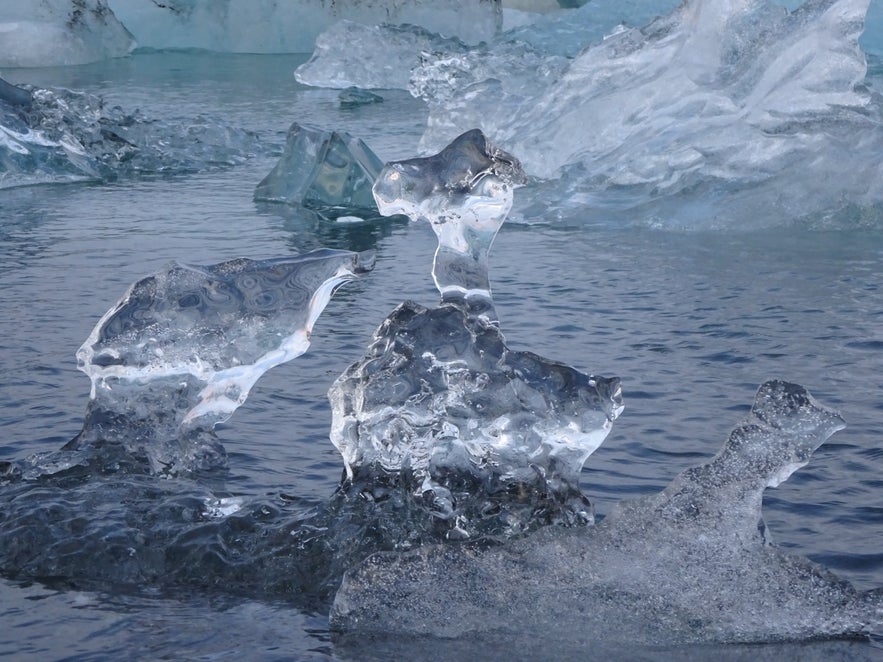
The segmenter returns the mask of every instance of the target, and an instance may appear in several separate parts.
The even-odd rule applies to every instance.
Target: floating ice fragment
[[[268,369],[297,357],[308,348],[311,328],[338,285],[373,268],[373,255],[321,249],[298,257],[258,261],[239,259],[208,266],[192,266],[176,263],[133,284],[124,297],[104,315],[77,354],[79,368],[91,378],[92,390],[83,431],[66,448],[73,449],[117,443],[133,454],[145,455],[153,471],[178,471],[213,463],[222,452],[204,433],[226,419],[244,402],[252,386]]]
[[[379,159],[363,141],[344,132],[326,131],[315,127],[293,123],[289,130],[285,150],[276,166],[257,186],[254,196],[255,200],[297,204],[330,217],[365,214],[377,215],[371,188],[383,165]]]
[[[714,460],[680,475],[658,496],[627,503],[596,526],[567,529],[552,526],[498,548],[442,545],[428,546],[410,552],[376,554],[345,576],[330,615],[333,629],[458,637],[486,631],[501,636],[541,636],[576,642],[602,641],[635,646],[700,642],[759,642],[859,635],[881,620],[880,597],[862,593],[820,566],[770,546],[757,534],[762,492],[773,476],[805,463],[813,449],[844,424],[839,415],[817,404],[803,387],[775,380],[760,387],[750,418],[734,432]]]
[[[341,108],[353,108],[359,106],[383,102],[383,97],[358,87],[353,86],[342,90],[338,96],[339,101]]]
[[[373,190],[380,212],[385,215],[404,214],[415,221],[424,220],[430,223],[438,238],[438,245],[433,266],[433,276],[443,301],[478,301],[489,306],[491,297],[488,276],[487,254],[493,241],[512,205],[514,187],[525,182],[525,176],[517,159],[490,143],[478,129],[461,134],[437,155],[388,163],[378,177]]]
[[[184,123],[155,121],[136,113],[128,114],[118,107],[107,108],[100,96],[60,89],[53,90],[19,86],[7,86],[0,93],[0,188],[36,184],[85,180],[110,180],[126,175],[161,172],[166,173],[190,172],[240,163],[263,148],[259,139],[253,132],[236,129],[205,117],[191,118]]]

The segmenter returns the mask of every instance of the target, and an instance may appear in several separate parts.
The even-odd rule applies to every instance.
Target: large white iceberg
[[[134,38],[117,19],[105,0],[43,0],[39,1],[0,0],[0,67],[26,67],[82,64],[128,54],[135,46]]]

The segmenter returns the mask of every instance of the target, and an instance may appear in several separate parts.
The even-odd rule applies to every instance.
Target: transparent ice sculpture
[[[386,164],[373,190],[382,214],[406,213],[412,220],[428,220],[439,239],[432,272],[442,299],[441,306],[432,309],[405,301],[381,324],[365,356],[341,374],[329,391],[333,412],[331,439],[343,456],[350,481],[388,479],[402,482],[427,501],[434,516],[452,523],[451,535],[470,536],[485,516],[501,517],[505,531],[520,531],[536,519],[573,523],[592,521],[591,506],[578,490],[578,475],[586,459],[602,442],[622,408],[619,380],[587,375],[567,365],[509,349],[496,321],[487,273],[487,252],[512,203],[513,188],[524,179],[517,160],[488,142],[479,130],[463,134],[436,156]]]

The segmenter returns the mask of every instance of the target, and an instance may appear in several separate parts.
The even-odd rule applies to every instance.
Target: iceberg
[[[572,528],[548,527],[504,546],[434,545],[407,552],[377,553],[346,574],[331,609],[332,628],[353,633],[380,632],[406,636],[467,637],[477,633],[615,643],[628,646],[720,642],[763,642],[862,635],[881,620],[881,600],[875,593],[862,593],[822,567],[770,545],[761,534],[761,501],[764,488],[775,486],[807,461],[815,448],[844,425],[840,415],[818,404],[800,385],[774,380],[760,386],[749,418],[735,429],[715,458],[678,476],[661,494],[622,505],[595,527]]]
[[[880,11],[866,0],[833,0],[781,3],[764,0],[695,0],[661,3],[638,0],[628,3],[598,0],[575,10],[555,11],[475,47],[406,28],[335,26],[319,39],[312,59],[295,72],[299,81],[317,86],[405,87],[428,104],[430,111],[419,152],[434,153],[467,127],[477,127],[506,150],[517,153],[527,174],[552,183],[542,185],[542,201],[528,190],[512,219],[529,223],[557,220],[696,229],[765,227],[795,224],[826,228],[867,224],[883,206],[879,153],[883,145],[883,116],[877,96],[865,86],[866,58],[859,42],[867,19],[872,25]],[[870,29],[861,43],[873,43],[875,31]],[[390,71],[389,62],[404,63]],[[856,175],[844,180],[844,170]]]
[[[487,252],[512,203],[512,189],[524,180],[518,160],[492,145],[480,131],[468,131],[435,156],[388,163],[373,186],[381,214],[405,214],[415,221],[429,222],[439,239],[432,272],[443,303],[432,310],[411,302],[402,303],[379,327],[364,358],[349,367],[328,390],[333,412],[331,440],[343,456],[349,480],[359,485],[376,481],[400,483],[427,503],[432,516],[449,524],[448,538],[519,532],[542,520],[584,524],[593,520],[591,506],[578,489],[578,475],[589,455],[599,447],[622,409],[620,380],[588,375],[568,366],[507,347],[494,312],[487,272]],[[515,503],[512,494],[522,494],[521,503]]]
[[[337,21],[344,18],[368,25],[380,23],[413,24],[435,32],[456,36],[470,44],[489,39],[501,28],[502,16],[499,0],[477,0],[466,7],[458,0],[413,0],[391,3],[386,0],[337,0],[331,3],[320,0],[290,0],[283,2],[272,0],[166,0],[162,2],[145,2],[141,0],[107,0],[110,7],[123,24],[133,33],[140,46],[159,49],[176,48],[198,48],[217,51],[259,53],[311,52],[317,35]]]
[[[135,41],[130,33],[117,19],[106,0],[42,0],[38,2],[21,2],[17,0],[0,0],[0,67],[35,67],[82,64],[127,55],[135,48]]]
[[[289,130],[284,151],[277,165],[257,186],[254,196],[254,200],[297,204],[333,218],[350,215],[378,215],[372,192],[372,186],[384,164],[362,141],[345,132],[327,131],[314,127],[293,123]]]
[[[212,466],[223,458],[223,451],[209,434],[217,423],[227,420],[246,399],[254,383],[270,368],[298,357],[309,347],[311,329],[338,285],[373,268],[373,255],[321,249],[301,256],[258,261],[243,258],[208,266],[195,266],[176,263],[133,284],[121,300],[104,315],[77,353],[78,367],[89,376],[93,387],[82,432],[64,448],[69,451],[120,446],[131,456],[146,458],[153,473],[171,473]]]

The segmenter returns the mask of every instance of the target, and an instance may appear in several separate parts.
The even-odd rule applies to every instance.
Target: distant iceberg
[[[136,45],[130,32],[117,19],[105,0],[43,0],[39,2],[16,0],[0,0],[0,67],[32,67],[82,64],[127,55]]]
[[[422,26],[434,32],[457,36],[467,42],[474,43],[492,38],[502,24],[501,0],[472,0],[466,8],[460,0],[410,0],[406,2],[390,2],[386,0],[289,0],[285,3],[274,0],[166,0],[162,3],[139,0],[109,0],[109,4],[119,19],[132,31],[140,46],[154,48],[199,48],[217,51],[260,53],[311,52],[317,35],[342,18],[370,25],[381,23],[404,23]]]

